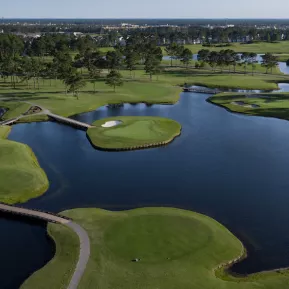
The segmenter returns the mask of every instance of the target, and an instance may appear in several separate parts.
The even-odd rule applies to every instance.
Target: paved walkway
[[[89,237],[87,233],[82,227],[77,224],[73,222],[70,222],[66,224],[69,227],[79,236],[80,244],[80,248],[79,259],[76,268],[69,285],[67,289],[77,289],[78,286],[85,271],[90,255],[90,241]]]
[[[41,115],[46,115],[51,118],[59,122],[74,126],[79,128],[84,129],[92,128],[93,126],[89,124],[82,122],[69,118],[58,115],[53,113],[47,109],[36,104],[29,102],[24,102],[30,104],[31,106],[28,110],[28,111],[34,106],[39,107],[41,110],[41,112],[32,114],[29,116]],[[0,122],[0,125],[11,125],[15,123],[22,118],[27,117],[28,115],[23,114],[19,116],[18,117],[7,120]]]
[[[47,114],[49,117],[54,119],[60,122],[65,123],[78,127],[85,129],[87,129],[93,127],[89,124],[81,122],[68,118],[57,115],[50,112],[47,113]]]
[[[8,205],[0,203],[0,211],[4,212],[18,215],[27,216],[44,220],[48,222],[58,223],[66,226],[70,228],[77,234],[79,238],[80,246],[79,259],[73,275],[69,284],[67,288],[70,289],[77,289],[86,268],[90,255],[90,242],[89,237],[87,233],[81,226],[66,218],[59,215],[55,214],[22,208]]]

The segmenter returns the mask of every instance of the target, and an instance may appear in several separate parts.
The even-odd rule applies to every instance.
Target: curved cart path
[[[13,206],[8,205],[0,203],[0,211],[7,213],[41,219],[48,222],[56,223],[64,225],[70,228],[78,235],[80,244],[80,249],[78,262],[73,275],[69,284],[67,288],[70,289],[77,289],[78,286],[86,268],[90,255],[90,240],[88,235],[86,231],[79,225],[75,223],[71,220],[63,216],[46,212],[34,210]]]

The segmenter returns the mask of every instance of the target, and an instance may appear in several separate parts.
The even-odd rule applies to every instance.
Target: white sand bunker
[[[122,121],[107,121],[106,123],[101,126],[107,128],[116,126],[122,123]]]
[[[246,104],[245,102],[241,101],[234,101],[232,102],[231,103],[231,104],[241,106],[248,108],[259,108],[260,106],[256,104]]]

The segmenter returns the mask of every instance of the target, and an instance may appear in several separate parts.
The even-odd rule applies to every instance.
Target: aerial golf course
[[[145,208],[128,211],[114,212],[90,208],[92,209],[74,209],[63,213],[85,229],[89,234],[91,245],[91,255],[79,288],[120,289],[175,289],[179,288],[190,289],[267,289],[286,288],[289,283],[289,273],[285,270],[260,273],[244,277],[234,277],[226,270],[227,264],[245,257],[246,251],[241,242],[221,224],[206,216],[193,212],[170,208]],[[187,69],[179,65],[172,67],[163,62],[163,71],[151,80],[141,69],[137,69],[132,78],[127,70],[122,71],[124,78],[124,85],[115,92],[104,84],[105,73],[95,85],[89,82],[80,92],[77,98],[64,92],[64,87],[61,81],[44,79],[40,89],[28,89],[24,83],[19,83],[17,89],[12,89],[5,83],[1,83],[0,106],[8,109],[1,119],[7,120],[26,113],[32,105],[38,105],[56,114],[67,117],[84,112],[91,111],[109,104],[142,103],[149,104],[174,104],[178,102],[181,86],[185,83],[213,88],[257,89],[272,90],[278,89],[278,83],[289,82],[288,76],[281,73],[277,67],[273,74],[265,74],[261,66],[257,67],[255,75],[217,71],[213,72],[208,68],[199,70],[193,68]],[[96,149],[113,150],[139,149],[168,144],[181,134],[181,124],[171,119],[150,116],[146,117],[117,117],[95,120],[87,131],[87,138]],[[49,185],[45,173],[40,167],[31,149],[26,145],[6,140],[11,127],[0,126],[0,201],[10,204],[23,203],[44,194]],[[44,267],[33,275],[22,285],[22,289],[34,289],[67,288],[79,256],[79,241],[76,235],[66,227],[49,223],[48,230],[56,245],[56,253],[53,259]],[[223,93],[212,97],[208,101],[236,112],[289,119],[289,98],[287,93],[270,93],[248,95],[244,93]],[[25,116],[18,122],[48,121],[48,117],[44,114]],[[264,52],[274,49],[269,45]],[[280,54],[285,48],[280,49]]]

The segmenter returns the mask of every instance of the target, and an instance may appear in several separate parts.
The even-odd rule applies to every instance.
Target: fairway
[[[27,90],[25,85],[19,85],[19,89],[15,91],[6,85],[0,85],[0,107],[4,107],[9,109],[3,116],[4,120],[16,117],[28,110],[30,106],[27,102],[37,104],[46,108],[55,113],[66,117],[80,113],[94,110],[104,105],[114,103],[135,103],[144,102],[152,104],[157,103],[165,103],[172,104],[177,102],[179,98],[180,88],[167,83],[159,83],[155,82],[147,83],[148,79],[146,76],[146,81],[140,81],[136,80],[126,82],[123,87],[119,88],[115,94],[102,80],[96,83],[96,93],[93,92],[93,85],[88,82],[86,86],[80,94],[78,99],[70,95],[66,95],[63,90],[65,85],[60,81],[55,81],[51,87],[50,82],[46,80],[40,90]],[[45,116],[27,116],[24,120],[30,121],[37,120],[45,120]],[[1,100],[2,97],[9,100]]]
[[[48,189],[48,181],[44,172],[40,167],[35,156],[31,150],[27,145],[6,140],[5,139],[8,135],[10,131],[10,127],[0,126],[0,164],[1,162],[0,171],[0,201],[9,204],[24,202],[30,199],[41,195]]]
[[[265,42],[259,41],[261,42],[250,43],[252,44],[231,43],[231,45],[226,47],[227,46],[219,47],[207,47],[203,46],[200,44],[191,44],[185,45],[185,47],[190,49],[193,53],[197,54],[199,50],[203,49],[207,49],[215,51],[218,51],[226,49],[231,49],[235,51],[240,53],[245,52],[253,52],[259,54],[267,53],[280,54],[288,54],[289,50],[289,41],[271,42]],[[165,48],[163,48],[163,52],[165,55]]]
[[[133,149],[149,147],[168,143],[180,134],[181,126],[176,122],[169,119],[158,117],[125,117],[118,117],[103,119],[97,121],[92,124],[96,127],[88,129],[87,134],[91,142],[95,147],[109,150],[126,149]],[[120,121],[121,123],[113,127],[102,127],[105,123],[111,121]]]
[[[245,278],[235,278],[220,270],[216,274],[215,270],[219,265],[240,257],[244,252],[241,242],[223,226],[214,220],[206,216],[188,211],[170,208],[144,208],[129,211],[115,212],[106,211],[99,209],[76,209],[63,213],[85,228],[89,235],[91,243],[91,255],[89,263],[83,278],[78,289],[136,289],[156,288],[161,289],[257,289],[261,288],[266,289],[287,288],[289,277],[287,271],[261,273]],[[59,225],[49,225],[49,232],[56,242],[57,250],[55,258],[45,267],[36,273],[23,284],[22,289],[32,289],[65,288],[77,257],[78,250],[73,233]],[[132,261],[139,258],[139,262]]]

